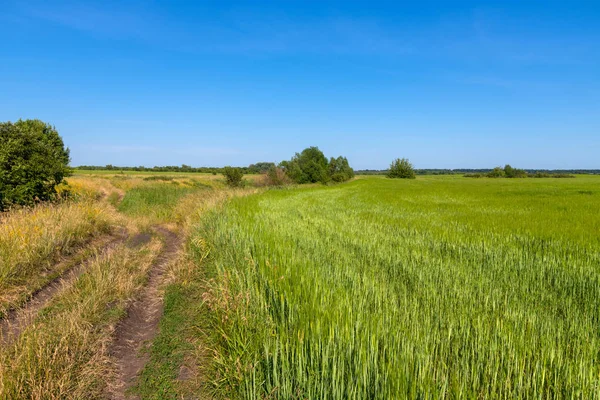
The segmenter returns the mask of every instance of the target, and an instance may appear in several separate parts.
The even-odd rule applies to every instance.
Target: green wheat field
[[[191,237],[192,252],[206,265],[208,290],[201,301],[210,308],[210,342],[215,358],[212,382],[226,397],[255,399],[268,398],[294,399],[491,398],[598,398],[600,394],[600,177],[582,176],[572,179],[469,179],[457,176],[429,176],[411,180],[392,180],[379,177],[362,177],[344,185],[274,190],[230,200],[226,206],[207,212]]]

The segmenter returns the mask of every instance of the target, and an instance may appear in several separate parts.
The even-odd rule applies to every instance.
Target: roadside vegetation
[[[54,278],[59,271],[55,271],[54,267],[61,258],[74,252],[93,238],[108,234],[112,231],[116,218],[104,204],[87,201],[62,204],[39,205],[33,209],[16,210],[3,217],[0,222],[0,315],[4,314],[6,310],[22,302],[32,293]]]
[[[164,258],[164,238],[155,233],[155,227],[173,232],[182,240],[188,237],[189,227],[205,211],[220,204],[232,196],[253,193],[254,189],[225,190],[219,181],[205,176],[155,175],[130,176],[119,174],[98,176],[78,175],[70,177],[54,189],[63,199],[24,208],[16,208],[1,214],[0,235],[0,294],[0,398],[111,398],[120,368],[118,362],[128,364],[128,360],[115,360],[110,350],[119,326],[135,299],[144,298],[154,303],[161,299],[145,296],[150,276],[154,276],[154,289],[160,291],[173,279],[183,253],[179,247],[170,249],[177,256]],[[30,304],[30,298],[39,303],[32,313],[17,321],[5,321],[23,306]],[[55,286],[47,296],[39,300],[36,295],[39,289]],[[59,286],[52,283],[75,270],[79,271]],[[166,272],[157,278],[158,259]]]
[[[110,253],[95,260],[73,286],[58,294],[51,302],[11,346],[0,351],[0,398],[11,399],[81,398],[102,398],[107,382],[112,373],[111,360],[106,352],[115,325],[124,315],[130,301],[143,287],[149,267],[160,248],[160,240],[155,240],[143,247],[131,249],[122,244]]]

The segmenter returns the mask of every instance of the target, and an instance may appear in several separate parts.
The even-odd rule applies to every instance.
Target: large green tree
[[[36,201],[50,200],[56,195],[55,187],[62,182],[69,172],[69,150],[65,147],[62,139],[54,127],[39,120],[20,120],[15,123],[8,122],[0,123],[0,211],[13,204],[24,205],[30,205]]]
[[[330,177],[328,171],[328,163],[327,159],[321,150],[314,146],[305,149],[300,153],[296,153],[294,157],[289,161],[284,161],[279,165],[283,168],[290,179],[299,184],[320,182],[325,183],[329,181]]]

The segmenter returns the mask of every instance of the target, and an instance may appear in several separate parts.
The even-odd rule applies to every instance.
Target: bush
[[[69,150],[65,147],[62,139],[54,127],[39,120],[20,120],[13,124],[12,122],[0,123],[0,211],[11,205],[30,205],[37,201],[43,201],[50,200],[56,197],[56,188],[70,172],[68,165],[69,161]]]
[[[387,176],[389,178],[393,178],[412,179],[416,178],[413,166],[409,161],[409,160],[404,158],[400,159],[398,158],[393,161],[390,166]]]
[[[514,168],[507,164],[504,168],[504,173],[505,177],[510,178],[522,178],[527,177],[527,172],[521,169],[518,169]]]
[[[276,165],[272,162],[259,162],[255,164],[251,164],[247,169],[248,174],[263,174],[269,172]]]
[[[225,176],[227,185],[231,187],[239,187],[243,185],[243,172],[241,168],[226,166],[223,170],[223,175]]]
[[[501,178],[505,177],[505,172],[503,168],[499,167],[495,167],[494,169],[487,174],[487,177],[494,178]]]
[[[575,178],[575,175],[564,173],[553,173],[553,174],[546,172],[539,172],[539,171],[534,174],[530,176],[537,178]]]
[[[267,172],[263,174],[261,178],[257,182],[257,186],[282,186],[289,185],[291,182],[290,178],[286,175],[284,170],[278,167],[272,166]]]

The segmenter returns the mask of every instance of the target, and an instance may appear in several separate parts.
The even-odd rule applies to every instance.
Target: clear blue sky
[[[266,2],[188,1],[0,1],[0,121],[37,117],[55,125],[71,149],[72,164],[223,166],[287,159],[307,146],[317,145],[329,156],[346,155],[354,168],[386,168],[394,157],[408,157],[417,168],[480,168],[508,163],[522,168],[600,168],[600,1],[549,1],[455,2],[297,1]]]

